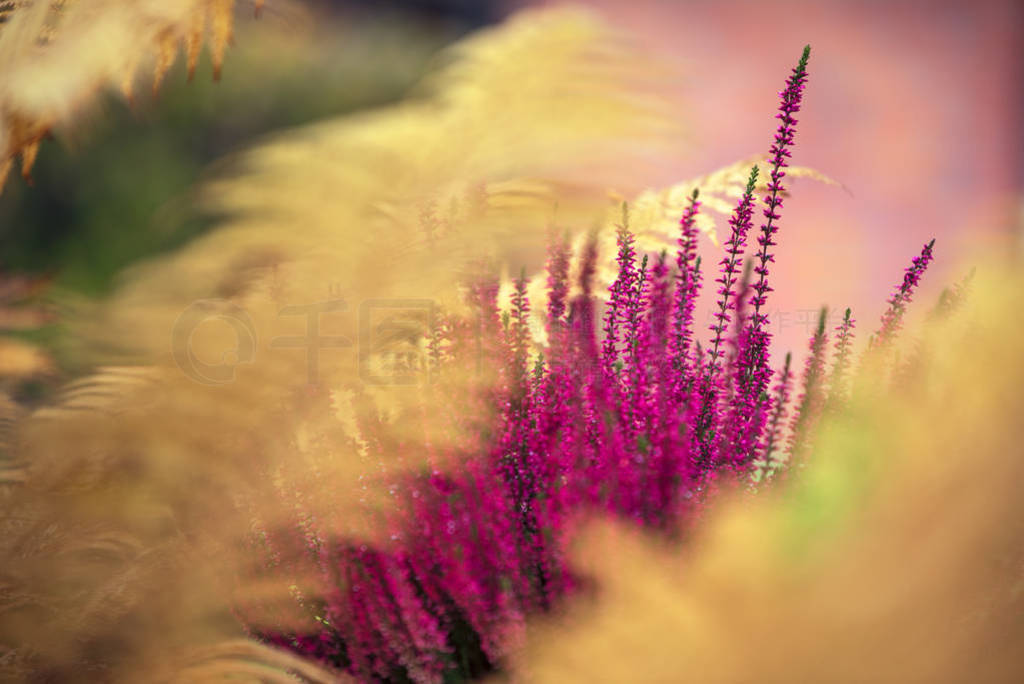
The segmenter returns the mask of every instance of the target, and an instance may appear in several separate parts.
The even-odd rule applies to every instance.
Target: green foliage
[[[403,96],[419,80],[432,54],[452,37],[446,33],[410,23],[365,19],[356,25],[333,25],[331,40],[280,42],[281,27],[268,20],[240,28],[260,35],[243,36],[231,52],[219,83],[211,80],[209,62],[201,61],[194,81],[187,82],[185,60],[179,59],[156,98],[145,96],[132,108],[118,95],[106,95],[85,134],[87,139],[44,144],[33,172],[34,187],[12,178],[0,196],[0,268],[11,271],[55,272],[57,287],[88,295],[106,294],[113,287],[117,273],[134,262],[179,246],[208,228],[216,217],[201,216],[192,211],[189,190],[211,162],[248,146],[269,132],[392,102]]]

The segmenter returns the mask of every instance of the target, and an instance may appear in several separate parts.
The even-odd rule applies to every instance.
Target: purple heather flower
[[[530,307],[528,298],[526,293],[527,281],[524,271],[514,283],[514,290],[512,296],[512,306],[509,329],[509,340],[514,359],[516,375],[526,376],[526,362],[528,357],[530,336],[529,329],[529,315]]]
[[[720,359],[724,352],[720,350],[724,333],[730,322],[730,311],[736,309],[736,296],[733,289],[739,275],[738,271],[746,244],[747,235],[751,227],[753,209],[752,201],[759,170],[755,164],[751,170],[745,190],[733,212],[729,222],[732,229],[730,236],[726,243],[726,254],[720,262],[721,274],[715,281],[720,284],[717,294],[719,295],[718,308],[714,315],[717,321],[708,328],[715,334],[709,353],[709,373],[716,373],[720,368]]]
[[[751,225],[753,193],[758,174],[758,168],[756,164],[751,170],[745,190],[733,212],[729,222],[732,228],[730,236],[726,243],[726,254],[720,262],[721,274],[715,281],[720,284],[719,291],[718,310],[715,314],[716,322],[709,327],[714,336],[709,352],[706,374],[698,381],[701,400],[701,407],[695,428],[701,452],[699,462],[704,464],[713,462],[712,452],[720,448],[722,418],[721,411],[722,389],[729,389],[721,373],[722,367],[720,360],[725,352],[721,349],[725,331],[730,321],[730,311],[736,310],[737,294],[733,291],[746,242],[746,237]]]
[[[758,239],[760,250],[757,256],[758,262],[754,269],[758,279],[753,288],[752,309],[749,339],[749,352],[746,361],[750,387],[745,393],[756,400],[765,390],[770,379],[771,372],[768,366],[768,348],[771,336],[768,330],[768,316],[761,311],[772,288],[768,284],[769,264],[775,260],[771,248],[775,246],[774,236],[778,229],[779,211],[783,204],[781,196],[785,189],[783,181],[794,138],[797,120],[793,115],[799,111],[807,77],[806,67],[810,54],[810,46],[806,46],[799,61],[787,83],[786,89],[780,93],[781,103],[776,117],[781,121],[769,151],[770,159],[768,194],[763,197],[766,207],[763,212],[766,219]]]
[[[768,316],[762,310],[772,289],[768,283],[769,264],[775,260],[771,248],[777,245],[773,238],[778,229],[779,212],[782,206],[783,181],[797,122],[793,115],[799,110],[807,77],[806,66],[811,50],[807,45],[785,88],[780,94],[781,102],[777,117],[781,121],[770,150],[768,194],[763,197],[766,207],[763,212],[766,219],[758,239],[759,250],[753,270],[757,277],[750,300],[752,310],[746,330],[736,338],[738,374],[738,384],[730,389],[734,394],[732,401],[733,409],[729,428],[733,443],[724,445],[734,465],[742,465],[752,460],[758,432],[762,429],[766,418],[767,389],[772,375],[768,353],[771,337],[768,327]],[[712,358],[710,363],[715,364],[718,358]]]
[[[722,399],[728,408],[728,414],[724,417],[720,442],[722,461],[742,470],[754,459],[757,442],[764,428],[768,413],[767,401],[764,396],[753,397],[743,391],[749,388],[747,367],[743,364],[750,351],[750,321],[749,306],[752,292],[751,277],[753,261],[748,259],[745,263],[739,291],[737,295],[733,329],[729,340],[730,350],[726,368],[725,386],[726,394]]]
[[[628,206],[624,203],[622,207],[623,217],[617,232],[618,258],[618,275],[611,288],[609,304],[605,314],[604,341],[602,356],[606,376],[613,379],[621,366],[618,346],[620,339],[620,328],[623,322],[629,323],[631,314],[631,301],[634,296],[634,289],[636,280],[634,238],[628,229]]]
[[[403,418],[403,427],[422,425],[420,447],[431,467],[424,472],[400,475],[383,467],[394,454],[407,450],[364,394],[355,396],[356,423],[367,460],[381,462],[379,477],[394,486],[394,503],[382,518],[391,543],[368,547],[349,540],[328,539],[305,523],[289,527],[290,542],[313,555],[333,587],[318,605],[304,603],[324,627],[319,634],[266,634],[263,638],[342,667],[360,680],[458,681],[487,674],[521,641],[526,615],[551,609],[578,584],[566,557],[576,518],[588,511],[605,511],[648,527],[677,531],[700,520],[710,493],[749,469],[754,458],[773,466],[789,422],[791,463],[806,454],[822,404],[827,343],[823,316],[813,339],[796,408],[789,403],[794,379],[789,354],[769,397],[768,332],[764,308],[786,167],[810,53],[806,49],[783,94],[758,253],[735,286],[751,224],[756,167],[736,208],[718,282],[718,308],[709,345],[693,339],[694,310],[702,282],[695,221],[700,207],[695,191],[681,218],[674,274],[664,253],[648,268],[648,256],[637,256],[625,206],[618,234],[618,272],[603,319],[604,339],[598,344],[592,287],[598,250],[592,238],[582,250],[578,296],[568,297],[569,245],[556,238],[549,247],[547,325],[550,347],[532,363],[525,273],[516,280],[509,314],[499,315],[495,270],[484,265],[469,275],[467,292],[475,316],[443,315],[427,344],[434,384],[424,389],[427,400]],[[884,319],[880,341],[896,333],[907,301],[932,256],[930,244],[909,270]],[[849,313],[840,328],[830,383],[834,394],[846,375],[853,325]],[[269,547],[270,561],[280,563],[284,543]],[[466,377],[480,380],[470,391],[452,380]]]
[[[695,189],[680,221],[681,228],[676,257],[677,283],[674,299],[672,365],[678,374],[682,374],[687,366],[687,359],[692,336],[693,315],[701,285],[700,258],[697,254],[697,233],[696,220],[701,204],[698,200],[699,191]]]
[[[903,315],[915,289],[933,257],[932,251],[935,240],[933,239],[923,247],[921,254],[913,259],[911,266],[905,269],[905,274],[903,280],[889,300],[889,306],[882,317],[880,329],[872,338],[871,348],[883,348],[889,345],[895,338],[901,328]]]
[[[649,336],[648,326],[644,325],[645,315],[649,300],[648,295],[649,280],[648,255],[644,254],[642,258],[640,267],[633,281],[625,309],[622,313],[622,326],[625,330],[624,340],[623,359],[634,369],[642,366],[643,360],[643,346]]]

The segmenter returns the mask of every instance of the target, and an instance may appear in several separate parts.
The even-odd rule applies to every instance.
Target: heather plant
[[[486,365],[496,365],[498,379],[488,395],[499,409],[496,427],[483,431],[458,460],[457,471],[402,479],[399,485],[409,503],[397,506],[391,544],[377,551],[339,552],[329,561],[348,576],[320,607],[318,635],[265,633],[263,637],[350,670],[357,678],[439,681],[446,675],[474,676],[500,665],[520,642],[526,616],[549,610],[581,585],[565,555],[575,520],[584,512],[605,512],[648,529],[685,535],[723,483],[759,481],[781,469],[788,473],[812,458],[814,431],[830,395],[833,408],[841,402],[850,359],[853,322],[849,310],[840,327],[832,373],[826,374],[828,342],[823,309],[807,355],[798,397],[790,404],[793,381],[789,354],[770,395],[768,296],[772,290],[769,277],[782,206],[783,181],[794,141],[810,51],[807,47],[781,95],[780,125],[772,146],[769,179],[753,268],[739,277],[752,220],[759,167],[753,166],[729,222],[731,230],[721,262],[711,340],[694,350],[693,311],[702,280],[694,220],[701,208],[695,189],[683,214],[672,274],[668,254],[639,254],[625,203],[616,230],[616,272],[604,310],[600,345],[594,344],[593,245],[585,249],[576,298],[567,307],[569,246],[556,237],[549,243],[545,345],[532,343],[526,274],[514,280],[507,312],[499,315],[495,283],[485,277],[468,283]],[[912,265],[883,318],[879,338],[889,342],[931,256],[931,242]],[[440,378],[460,363],[457,356],[439,364]],[[450,347],[467,349],[463,342],[452,338]]]
[[[991,269],[957,313],[931,323],[931,353],[908,385],[886,392],[887,368],[877,380],[847,386],[842,410],[821,414],[803,466],[784,480],[774,479],[754,495],[742,488],[717,503],[683,547],[626,525],[601,521],[583,533],[571,556],[575,568],[595,578],[600,590],[572,601],[567,611],[530,628],[527,648],[515,655],[513,670],[525,680],[538,682],[641,681],[885,681],[922,680],[943,682],[1018,680],[1022,665],[1011,645],[1021,639],[1019,583],[1024,552],[1020,497],[1016,495],[1022,467],[1014,424],[1022,402],[1017,387],[1024,372],[1019,353],[1023,317],[1012,304],[1021,281],[1018,267]],[[786,366],[777,391],[785,395],[790,377]]]
[[[10,498],[4,539],[4,668],[47,676],[196,681],[241,673],[266,680],[459,681],[511,669],[538,620],[595,591],[595,579],[571,551],[587,518],[611,519],[696,555],[694,582],[713,586],[714,564],[730,553],[718,548],[703,562],[696,541],[728,493],[755,507],[784,499],[775,514],[788,522],[764,536],[788,551],[810,542],[803,512],[828,520],[852,498],[835,494],[864,482],[853,464],[836,475],[817,466],[831,424],[878,395],[881,384],[857,382],[891,351],[909,302],[932,258],[932,242],[908,269],[866,353],[856,359],[850,309],[836,332],[833,359],[823,311],[800,374],[790,353],[773,369],[768,303],[788,177],[813,174],[790,165],[811,51],[806,48],[782,91],[777,130],[767,156],[614,207],[615,230],[594,231],[574,241],[568,227],[585,224],[605,202],[609,169],[633,143],[662,139],[668,128],[645,129],[654,113],[640,99],[632,61],[606,33],[569,15],[532,16],[459,46],[460,59],[444,67],[432,99],[272,142],[246,157],[246,176],[219,178],[204,189],[207,203],[225,214],[223,228],[179,254],[139,271],[107,306],[89,310],[78,331],[96,340],[138,325],[134,353],[160,360],[143,369],[107,368],[31,416],[19,429],[19,446],[34,457],[29,484]],[[400,350],[421,350],[426,365],[388,377],[414,381],[405,393],[376,384],[336,361],[294,355],[294,318],[323,333],[313,341],[340,348],[360,334],[353,322],[327,323],[343,307],[335,300],[295,306],[333,277],[330,294],[373,305],[415,291],[429,294],[437,311],[379,325],[389,336],[364,352],[374,373]],[[232,378],[202,376],[185,351],[224,350],[240,331],[271,340],[260,358],[234,367]],[[599,571],[597,592],[647,581],[674,601],[690,570],[658,557],[626,582]],[[734,635],[711,629],[718,648],[673,672],[750,674],[733,660]],[[237,327],[167,354],[165,334],[191,318],[227,320]],[[545,274],[504,279],[490,242],[504,258],[548,239]],[[723,205],[730,228],[715,278],[705,275],[697,243]],[[704,282],[715,282],[715,312],[706,335],[694,318]],[[765,611],[749,642],[770,634],[775,598],[754,587]],[[611,647],[630,679],[631,657],[645,652],[625,635]],[[693,605],[701,618],[737,603],[733,595],[720,606]],[[353,157],[366,163],[339,173],[337,157]],[[783,598],[792,599],[793,586],[768,573]],[[583,105],[563,109],[566,82]],[[766,674],[784,673],[770,653],[763,653]],[[759,207],[764,218],[755,242],[750,236]],[[705,637],[690,628],[687,653]],[[739,554],[760,548],[743,534]],[[671,212],[672,234],[656,234]],[[741,568],[742,588],[759,579]],[[941,306],[965,299],[960,287]],[[842,586],[837,570],[822,585]],[[838,609],[820,619],[834,628]],[[565,195],[554,217],[549,200]],[[559,672],[541,657],[538,668]]]

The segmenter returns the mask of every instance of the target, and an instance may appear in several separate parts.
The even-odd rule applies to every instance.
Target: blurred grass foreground
[[[927,321],[912,317],[897,346],[857,350],[849,400],[823,411],[806,457],[787,462],[768,447],[757,466],[712,468],[656,516],[640,516],[654,494],[631,480],[655,447],[631,420],[654,400],[600,388],[633,374],[641,321],[624,317],[622,359],[603,370],[557,367],[570,333],[656,290],[622,245],[650,256],[650,282],[698,288],[701,265],[680,257],[678,274],[665,254],[725,246],[763,192],[796,203],[759,155],[663,189],[655,186],[659,162],[685,154],[685,104],[669,94],[675,70],[584,10],[525,11],[441,49],[458,31],[297,3],[218,0],[67,0],[61,3],[0,0],[0,263],[0,677],[14,681],[457,681],[487,677],[542,681],[1014,681],[1024,675],[1016,649],[1024,636],[1024,555],[1020,497],[1021,330],[1019,254],[957,255],[978,274]],[[516,429],[539,430],[525,398],[558,407],[556,377],[581,383],[608,413],[581,417],[593,446],[612,442],[625,455],[585,504],[575,500],[568,474],[589,465],[568,462],[541,497],[490,501],[490,454],[505,451]],[[408,542],[409,520],[429,526],[437,509],[449,516],[424,538],[452,540],[425,551]],[[569,431],[557,429],[532,457],[544,473]],[[699,378],[719,372],[698,345],[689,360]],[[559,507],[558,525],[540,530],[526,513]],[[638,504],[609,503],[607,492],[631,487]],[[828,178],[794,164],[788,177]]]

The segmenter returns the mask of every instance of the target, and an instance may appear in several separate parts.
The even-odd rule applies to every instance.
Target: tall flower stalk
[[[766,206],[763,212],[766,221],[762,224],[758,240],[759,250],[754,270],[758,278],[753,287],[752,309],[746,362],[748,379],[744,394],[756,402],[767,386],[771,374],[768,364],[768,349],[771,339],[768,327],[768,316],[762,310],[772,289],[768,283],[769,265],[776,260],[771,249],[777,245],[774,238],[779,228],[778,223],[783,203],[781,196],[785,189],[783,182],[794,141],[797,120],[793,115],[800,110],[803,93],[808,76],[806,69],[810,54],[809,44],[804,49],[799,61],[780,96],[781,102],[776,118],[781,121],[769,150],[770,162],[768,193],[763,199]]]
[[[720,286],[717,292],[719,296],[718,309],[714,314],[716,321],[710,328],[714,335],[709,355],[709,373],[716,373],[720,368],[720,360],[724,352],[721,350],[724,333],[730,322],[730,311],[736,310],[736,294],[733,290],[746,244],[747,235],[751,227],[753,208],[753,194],[759,171],[756,165],[751,169],[745,189],[729,221],[732,230],[729,239],[725,242],[726,252],[720,263],[721,275],[715,280]]]
[[[701,407],[696,429],[697,439],[700,445],[698,464],[699,468],[717,460],[720,435],[716,428],[721,424],[722,367],[720,360],[724,353],[723,348],[724,334],[730,323],[732,311],[736,309],[736,294],[733,289],[751,225],[753,196],[759,170],[755,164],[751,170],[746,187],[730,219],[731,233],[726,243],[726,253],[720,262],[721,272],[715,282],[719,283],[718,296],[718,309],[714,315],[716,320],[709,328],[714,334],[708,353],[708,362],[705,373],[699,380]]]
[[[680,234],[676,256],[676,275],[677,283],[674,299],[672,366],[680,375],[686,367],[692,339],[692,325],[694,312],[701,285],[701,260],[697,253],[697,233],[696,219],[700,209],[699,190],[695,189],[689,199],[689,203],[680,221]]]
[[[806,46],[784,89],[780,94],[781,102],[776,116],[780,123],[769,151],[769,180],[763,201],[765,205],[763,212],[764,218],[757,241],[758,248],[753,269],[757,279],[752,288],[750,319],[746,328],[739,336],[737,354],[739,383],[734,392],[731,432],[734,436],[730,459],[735,466],[743,467],[753,459],[758,435],[767,419],[768,389],[772,373],[769,363],[769,348],[771,341],[768,316],[764,310],[768,295],[773,289],[768,282],[770,271],[769,265],[776,260],[772,248],[776,246],[775,238],[783,204],[781,196],[785,191],[783,181],[794,141],[797,120],[793,115],[799,111],[807,78],[807,65],[810,54],[810,46]]]
[[[914,258],[910,266],[906,268],[904,278],[889,300],[889,306],[882,317],[880,328],[877,333],[873,336],[871,346],[875,348],[884,348],[892,343],[902,326],[903,316],[921,277],[932,260],[933,254],[934,238],[929,243],[925,244],[919,256]]]
[[[606,375],[610,378],[614,377],[621,368],[620,332],[623,324],[630,325],[632,313],[632,300],[635,295],[636,279],[634,237],[628,230],[628,206],[624,203],[622,207],[622,221],[617,231],[618,258],[618,275],[610,290],[609,304],[605,314],[603,359]]]

